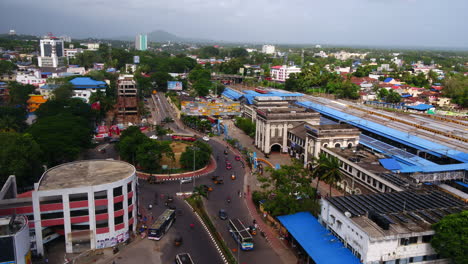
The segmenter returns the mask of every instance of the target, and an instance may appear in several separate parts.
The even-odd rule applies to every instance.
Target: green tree
[[[230,53],[230,57],[237,58],[241,57],[245,57],[249,56],[249,54],[246,49],[242,48],[234,48],[232,49],[231,49]]]
[[[245,133],[251,137],[253,137],[255,134],[256,127],[255,123],[248,118],[236,117],[235,120],[235,125],[245,132]]]
[[[431,241],[431,244],[435,251],[443,257],[451,259],[454,264],[464,264],[468,263],[468,252],[467,248],[468,242],[468,211],[466,210],[456,214],[447,215],[437,223],[433,225],[433,227],[435,234]]]
[[[30,94],[34,93],[35,87],[33,86],[28,84],[24,85],[20,83],[16,82],[10,82],[8,83],[9,93],[9,98],[10,96],[9,103],[11,105],[17,105],[25,107]]]
[[[81,151],[90,146],[92,131],[89,125],[89,121],[82,117],[72,115],[71,113],[65,113],[52,116],[42,117],[37,120],[27,131],[27,132],[31,134],[43,151],[44,157],[48,164],[49,165],[55,165],[76,159]]]
[[[187,148],[185,152],[183,152],[179,161],[183,168],[189,169],[193,169],[193,165],[194,159],[195,161],[195,170],[201,169],[209,163],[212,151],[210,146],[204,142],[196,141],[193,146]],[[195,159],[194,158],[195,153]]]
[[[240,68],[243,68],[243,63],[241,59],[235,58],[221,64],[221,69],[220,67],[221,72],[228,74],[238,74]]]
[[[380,100],[386,100],[384,99],[388,96],[389,92],[386,88],[380,88],[378,91],[377,95]]]
[[[35,112],[39,119],[46,117],[54,116],[60,114],[70,114],[77,117],[82,117],[87,120],[89,120],[94,116],[89,105],[85,103],[80,99],[76,98],[72,98],[67,100],[57,100],[53,99],[48,101],[41,105],[41,107]]]
[[[365,77],[369,76],[370,72],[372,72],[373,68],[372,67],[374,66],[358,66],[358,67],[354,73],[353,71],[353,76],[360,77]]]
[[[152,82],[154,82],[157,86],[157,90],[159,91],[166,92],[167,90],[167,83],[168,81],[172,81],[174,80],[173,77],[166,72],[156,72],[152,74],[151,74],[150,78]]]
[[[116,146],[116,148],[119,153],[120,157],[124,160],[136,165],[136,158],[138,146],[139,146],[151,140],[140,131],[139,127],[135,126],[130,126],[122,132],[120,138],[120,142]]]
[[[318,161],[313,173],[318,177],[318,180],[322,180],[329,184],[330,189],[329,191],[329,195],[332,196],[332,185],[334,185],[338,182],[341,181],[344,176],[340,168],[340,162],[338,158],[334,156],[328,156],[323,153],[319,155]],[[318,187],[318,182],[317,185]]]
[[[210,89],[212,85],[211,81],[204,79],[197,81],[192,85],[192,87],[198,96],[205,96],[209,94]]]
[[[13,63],[9,61],[4,60],[0,60],[0,75],[7,74],[12,74],[17,68],[17,66]]]
[[[399,94],[393,90],[390,90],[387,96],[385,101],[389,103],[399,103],[401,101],[401,97],[400,94]]]
[[[92,104],[98,102],[100,106],[99,115],[102,119],[106,116],[107,112],[111,111],[114,107],[116,102],[115,102],[114,98],[111,97],[106,95],[106,93],[101,91],[102,90],[97,90],[97,91],[91,94],[89,100],[90,104]]]
[[[6,106],[0,106],[0,132],[20,132],[24,130],[27,126],[26,121],[27,111],[23,108],[14,107]]]
[[[269,199],[265,202],[264,207],[272,216],[291,214],[303,211],[310,211],[315,215],[317,215],[319,207],[318,203],[311,198],[316,196],[316,190],[310,186],[310,178],[308,173],[299,162],[295,162],[293,165],[285,166],[281,166],[281,168],[276,170],[268,169],[271,174],[270,177],[259,177],[259,180],[262,184],[263,191]]]
[[[468,107],[468,77],[460,74],[456,74],[448,77],[444,81],[444,88],[442,91],[443,95],[448,97],[452,99],[452,102],[457,104],[465,108]]]
[[[210,71],[202,68],[198,65],[189,73],[188,77],[189,81],[193,83],[202,80],[209,80],[211,79],[211,75]]]
[[[67,82],[62,84],[53,91],[53,98],[55,98],[57,100],[66,100],[71,98],[73,94],[73,86],[71,83]]]
[[[164,155],[173,159],[174,159],[174,154],[170,146],[169,142],[161,142],[154,140],[149,139],[144,141],[143,143],[138,145],[136,151],[136,160],[139,166],[141,166],[145,171],[154,172],[161,168],[161,160]]]
[[[219,49],[212,46],[205,46],[200,49],[198,53],[201,58],[206,58],[215,57],[219,55]]]
[[[34,140],[30,134],[8,133],[0,132],[0,145],[2,146],[0,149],[0,182],[4,183],[10,175],[15,175],[18,186],[22,187],[27,186],[31,186],[39,177],[42,169],[41,164],[42,157],[40,147]]]

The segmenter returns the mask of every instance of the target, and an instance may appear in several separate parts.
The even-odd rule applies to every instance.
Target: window
[[[433,237],[433,235],[427,235],[422,237],[422,242],[425,243],[430,243]]]
[[[113,196],[116,197],[122,195],[122,186],[120,186],[113,189]]]
[[[115,220],[115,225],[120,224],[124,222],[123,216],[117,216],[119,217],[115,217],[114,222]]]
[[[409,244],[409,239],[407,238],[401,238],[400,241],[400,245],[401,245],[405,246]]]
[[[132,182],[129,182],[127,185],[127,192],[131,192],[132,190]]]
[[[409,240],[409,244],[416,244],[418,241],[418,237],[410,237]]]

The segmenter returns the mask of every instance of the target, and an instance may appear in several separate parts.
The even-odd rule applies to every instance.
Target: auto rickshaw
[[[183,240],[183,239],[181,235],[177,235],[174,240],[174,245],[176,246],[180,246],[182,244]]]
[[[257,233],[257,229],[253,226],[249,226],[249,233],[252,235],[256,235]]]
[[[219,176],[212,176],[212,180],[214,184],[222,184],[224,183],[223,179],[220,179]]]
[[[237,179],[236,178],[236,177],[233,173],[231,176],[232,181],[233,180]]]

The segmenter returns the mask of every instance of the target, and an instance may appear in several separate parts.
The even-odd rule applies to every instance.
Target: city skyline
[[[10,29],[15,29],[18,34],[27,34],[42,35],[49,31],[59,35],[69,35],[75,38],[93,37],[102,38],[116,38],[126,36],[134,36],[138,32],[149,32],[160,29],[185,38],[194,38],[218,41],[236,42],[308,44],[316,43],[338,45],[405,46],[438,47],[468,47],[468,35],[459,33],[468,31],[468,18],[464,15],[468,9],[468,2],[460,0],[451,1],[450,6],[437,1],[405,0],[379,1],[362,0],[342,1],[337,0],[317,3],[302,0],[269,2],[264,0],[250,1],[203,1],[187,0],[168,3],[148,2],[137,0],[132,2],[103,0],[99,1],[80,0],[69,3],[65,7],[56,0],[48,0],[39,2],[28,0],[22,1],[4,0],[0,5],[5,12],[0,19],[0,32],[6,32]],[[17,19],[18,12],[22,14],[22,20]]]

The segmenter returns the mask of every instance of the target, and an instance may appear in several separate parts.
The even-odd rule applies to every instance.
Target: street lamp
[[[194,174],[192,176],[193,187],[195,188],[195,176],[194,178],[195,174],[195,158],[196,152],[194,151],[198,150],[198,148],[194,146],[193,149],[193,172]]]

